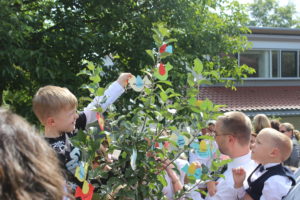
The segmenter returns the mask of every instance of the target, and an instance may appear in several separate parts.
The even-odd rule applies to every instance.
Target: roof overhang
[[[264,113],[268,115],[300,115],[300,86],[263,86],[259,87],[237,87],[237,90],[232,90],[228,88],[222,87],[200,87],[199,99],[204,99],[209,98],[214,104],[225,105],[227,107],[223,107],[219,110],[223,112],[232,111],[241,111],[246,113],[250,115],[254,115],[258,113]]]

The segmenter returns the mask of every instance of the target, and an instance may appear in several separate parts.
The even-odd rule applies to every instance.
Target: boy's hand
[[[216,189],[216,185],[219,183],[215,181],[210,181],[208,182],[207,183],[207,189],[210,196],[214,196],[216,194],[217,190]]]
[[[118,83],[124,88],[125,88],[128,82],[128,81],[132,76],[132,74],[130,73],[121,73],[117,80]]]
[[[240,168],[236,168],[232,169],[232,171],[234,182],[234,186],[235,188],[239,188],[243,186],[243,183],[246,177],[246,172],[243,168],[239,167]]]

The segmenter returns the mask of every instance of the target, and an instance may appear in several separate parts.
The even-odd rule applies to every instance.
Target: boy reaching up
[[[93,101],[86,107],[82,113],[77,114],[77,104],[78,106],[77,98],[66,88],[54,86],[46,86],[39,89],[33,99],[33,111],[45,129],[45,138],[57,154],[64,172],[68,184],[75,194],[75,197],[80,197],[89,195],[92,196],[93,190],[93,186],[86,181],[88,165],[81,160],[81,153],[79,148],[73,146],[70,140],[70,138],[76,135],[78,129],[84,130],[87,124],[96,121],[96,112],[91,110],[94,108],[100,106],[104,110],[118,99],[124,91],[127,81],[132,75],[129,73],[122,73],[117,80],[109,86],[102,97],[95,97]],[[107,98],[105,102],[102,102],[103,98]]]
[[[243,184],[244,179],[245,181],[245,170],[242,168],[238,168],[232,169],[235,189],[238,190],[238,198],[248,200],[254,199],[255,200],[279,200],[286,196],[292,185],[295,185],[295,180],[293,177],[293,173],[287,168],[281,164],[290,156],[292,149],[292,144],[289,138],[285,135],[272,128],[266,128],[261,130],[257,137],[252,149],[251,158],[256,161],[259,165],[251,174],[247,179],[249,187],[250,188],[244,189]]]

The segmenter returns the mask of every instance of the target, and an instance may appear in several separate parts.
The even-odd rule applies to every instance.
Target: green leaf
[[[127,154],[124,150],[121,155],[124,160],[127,156]]]
[[[201,74],[203,70],[203,65],[200,59],[196,58],[194,61],[194,66],[193,70],[198,74]]]
[[[151,57],[154,62],[155,62],[155,57],[154,59],[153,51],[151,50],[146,50],[146,53]]]
[[[153,33],[153,38],[156,44],[156,45],[161,46],[163,42],[163,41],[158,35],[154,34]]]
[[[163,37],[168,37],[170,34],[169,30],[162,25],[159,25],[158,28]]]
[[[78,74],[77,72],[76,76],[82,75],[86,75],[90,76],[93,74],[91,72],[85,69],[81,70]]]
[[[93,63],[89,61],[86,63],[88,63],[87,68],[92,71],[96,68],[95,67]]]
[[[194,76],[190,73],[188,73],[188,76],[187,81],[190,87],[193,87],[195,85]]]
[[[160,58],[163,59],[167,57],[173,55],[167,52],[164,52],[160,54]]]
[[[199,139],[212,140],[214,140],[214,138],[215,137],[206,135],[202,135],[197,138]]]
[[[172,86],[172,82],[166,80],[164,81],[159,81],[156,83],[163,83],[167,85]]]
[[[167,186],[167,183],[163,175],[161,174],[160,173],[157,177],[158,179],[164,187]]]
[[[188,100],[188,101],[191,106],[195,106],[196,104],[197,99],[194,97],[193,97]]]
[[[95,83],[99,83],[101,80],[100,76],[98,75],[94,75],[96,76],[91,76],[90,79],[92,81]]]
[[[105,91],[105,89],[103,88],[98,88],[96,94],[96,96],[103,96],[103,95]]]
[[[165,42],[168,44],[179,41],[176,39],[171,38],[171,39],[166,40]]]
[[[200,104],[200,108],[203,110],[212,110],[213,108],[213,104],[210,100],[206,99]]]
[[[163,102],[165,103],[168,99],[168,97],[164,91],[162,91],[161,93],[160,91],[160,96]]]
[[[191,138],[191,135],[187,132],[181,132],[181,134],[189,139]]]
[[[199,80],[196,82],[200,85],[206,84],[207,85],[212,85],[212,82],[208,80],[204,79],[200,79],[202,80]]]

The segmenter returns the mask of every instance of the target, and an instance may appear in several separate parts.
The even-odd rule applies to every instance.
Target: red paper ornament
[[[97,112],[96,115],[96,117],[98,121],[99,126],[102,132],[103,130],[104,132],[104,117]]]
[[[159,148],[160,146],[158,142],[155,142],[155,148]]]
[[[160,63],[159,68],[159,74],[163,76],[164,75],[166,74],[166,70],[164,64]]]
[[[168,44],[163,44],[160,48],[159,52],[161,53],[165,52],[167,45]]]
[[[75,198],[79,198],[78,197],[82,199],[83,200],[91,200],[92,198],[94,189],[93,185],[89,184],[89,189],[88,193],[84,194],[82,190],[79,186],[77,186],[75,194]]]

